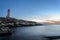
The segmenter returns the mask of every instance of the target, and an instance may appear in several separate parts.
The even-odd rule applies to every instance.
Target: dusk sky
[[[60,0],[0,0],[0,17],[5,17],[7,14],[7,10],[10,9],[11,13],[10,11],[10,16],[18,19],[23,19],[32,20],[36,20],[34,21],[38,20],[36,21],[43,20],[60,20]]]

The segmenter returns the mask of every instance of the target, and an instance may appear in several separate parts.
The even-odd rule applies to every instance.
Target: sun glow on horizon
[[[54,21],[60,21],[60,15],[50,15],[47,17],[39,17],[31,19],[27,19],[31,21],[42,22],[51,22],[52,23]]]
[[[51,17],[50,15],[50,20],[60,21],[60,15],[52,15]]]

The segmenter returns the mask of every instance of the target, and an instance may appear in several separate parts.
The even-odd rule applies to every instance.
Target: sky
[[[7,10],[10,9],[10,17],[16,18],[18,19],[31,20],[35,21],[39,21],[43,20],[41,21],[46,20],[60,20],[60,0],[0,0],[0,17],[6,17],[7,14]]]

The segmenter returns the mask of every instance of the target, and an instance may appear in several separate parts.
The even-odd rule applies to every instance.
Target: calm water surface
[[[11,29],[15,31],[11,34],[13,35],[3,36],[5,37],[0,37],[0,40],[47,40],[47,39],[43,37],[47,36],[51,36],[60,35],[60,25],[45,25],[41,26],[33,26],[29,27],[31,26],[27,27],[21,27],[13,28]]]

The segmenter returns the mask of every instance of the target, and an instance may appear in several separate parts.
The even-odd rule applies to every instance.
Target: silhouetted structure
[[[10,9],[7,10],[6,22],[9,22],[10,18]]]
[[[9,19],[10,17],[10,9],[8,9],[6,18]]]

